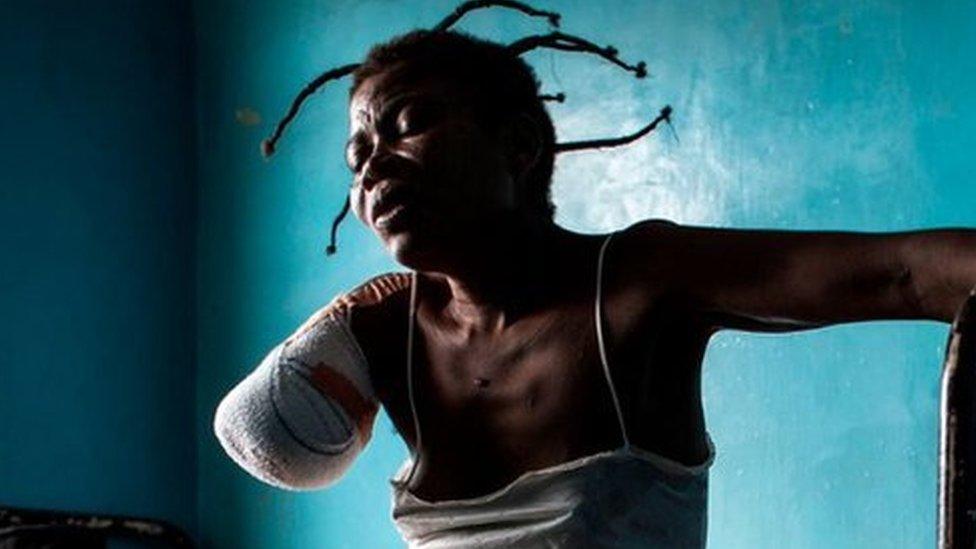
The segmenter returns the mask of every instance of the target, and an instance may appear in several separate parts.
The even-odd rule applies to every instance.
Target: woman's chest
[[[607,300],[612,308],[604,308],[600,333],[592,302],[563,306],[515,324],[502,334],[492,338],[462,338],[422,326],[416,333],[412,371],[415,400],[427,447],[440,441],[440,446],[471,447],[485,452],[484,440],[492,440],[492,452],[525,454],[527,448],[540,448],[537,458],[542,462],[620,445],[622,436],[613,397],[614,393],[633,441],[674,447],[667,439],[683,432],[686,440],[692,440],[700,423],[697,373],[703,344],[678,327],[681,323],[672,315],[650,315]],[[456,444],[473,436],[481,437],[483,443],[471,446]]]
[[[632,444],[690,464],[700,455],[703,432],[697,373],[705,341],[686,328],[679,317],[664,310],[649,315],[610,296],[602,315],[603,356],[592,302],[564,306],[512,326],[498,337],[478,338],[432,328],[428,315],[418,310],[408,371],[407,326],[373,333],[384,337],[370,341],[369,361],[375,368],[377,392],[395,426],[410,446],[416,448],[417,438],[408,394],[412,391],[423,442],[423,456],[416,479],[428,490],[439,484],[450,494],[479,493],[502,484],[523,473],[621,445],[622,435],[612,396],[615,390]]]
[[[583,411],[603,416],[612,409],[600,405],[609,401],[609,391],[599,356],[592,317],[578,308],[566,307],[552,313],[525,320],[494,337],[459,340],[433,330],[420,332],[416,348],[414,380],[418,409],[426,412],[425,427],[432,435],[456,440],[464,432],[477,432],[500,442],[518,446],[529,440],[565,439],[571,434],[576,437],[587,426]]]

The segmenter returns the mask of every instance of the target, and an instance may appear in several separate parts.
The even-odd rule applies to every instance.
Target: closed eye
[[[443,110],[428,99],[407,95],[398,98],[390,102],[380,114],[376,130],[388,141],[393,142],[401,138],[414,136],[424,132],[436,125]],[[348,141],[345,152],[347,166],[354,174],[358,174],[372,152],[372,145],[364,133],[358,132],[355,136]]]
[[[421,133],[436,123],[436,111],[429,103],[423,102],[411,102],[399,111],[396,121],[396,125],[397,133],[402,136],[409,136]]]

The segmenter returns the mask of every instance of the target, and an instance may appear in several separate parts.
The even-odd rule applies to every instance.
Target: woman
[[[885,319],[950,319],[976,281],[976,231],[942,230],[881,234],[710,229],[649,219],[608,235],[579,234],[555,225],[549,191],[556,140],[532,70],[503,47],[453,32],[417,31],[375,48],[355,70],[350,102],[350,208],[409,272],[384,274],[335,299],[281,345],[222,402],[215,421],[218,437],[235,460],[261,479],[288,488],[322,487],[338,479],[366,442],[377,407],[383,405],[413,454],[392,480],[395,522],[406,540],[413,546],[636,547],[692,547],[705,545],[707,472],[715,453],[704,423],[700,387],[702,357],[710,337],[720,330],[791,331],[857,321]]]

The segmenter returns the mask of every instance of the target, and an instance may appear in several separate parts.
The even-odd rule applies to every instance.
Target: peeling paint
[[[253,127],[261,124],[262,118],[259,112],[249,107],[243,107],[235,110],[235,119],[238,124],[245,127]]]

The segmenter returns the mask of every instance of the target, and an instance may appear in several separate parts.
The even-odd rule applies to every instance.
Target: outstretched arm
[[[976,229],[949,228],[891,233],[718,229],[646,221],[632,228],[643,254],[636,260],[651,280],[663,280],[665,292],[708,319],[714,327],[764,331],[783,331],[805,329],[847,322],[889,319],[926,319],[950,322],[970,291],[976,286]]]

